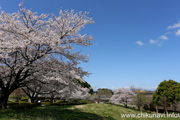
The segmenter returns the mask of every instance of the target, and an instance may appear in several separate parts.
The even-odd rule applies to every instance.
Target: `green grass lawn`
[[[148,120],[151,118],[123,118],[122,119],[121,114],[137,114],[141,112],[134,110],[133,110],[118,106],[114,105],[106,104],[87,104],[83,105],[77,105],[55,106],[51,106],[37,107],[26,109],[9,109],[4,111],[0,111],[0,120]],[[177,119],[176,120],[180,119],[180,118],[165,118],[159,119],[161,118],[155,118],[157,119],[152,118],[151,120],[162,120],[166,119],[173,120]]]

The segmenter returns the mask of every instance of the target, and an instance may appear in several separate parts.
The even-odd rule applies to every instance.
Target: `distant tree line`
[[[130,89],[126,88],[122,88],[114,91],[114,95],[110,98],[110,102],[116,104],[121,104],[125,106],[126,107],[131,107],[135,105],[136,108],[141,111],[146,110],[154,111],[158,112],[162,112],[163,109],[164,113],[168,114],[168,109],[169,111],[173,111],[175,112],[180,111],[180,83],[177,82],[173,80],[164,80],[164,81],[160,83],[158,87],[154,92],[141,89],[142,88],[135,88],[133,85]],[[159,111],[160,110],[162,111]]]

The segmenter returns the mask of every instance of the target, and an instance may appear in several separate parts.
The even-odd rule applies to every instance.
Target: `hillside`
[[[149,120],[149,118],[122,118],[121,115],[124,114],[140,114],[140,112],[135,110],[133,110],[118,106],[114,105],[106,104],[87,104],[83,105],[76,105],[70,106],[72,105],[60,106],[50,106],[40,107],[36,107],[29,109],[19,109],[13,110],[15,109],[9,109],[5,111],[0,111],[0,120],[24,120],[133,120],[131,119],[136,120],[140,119],[143,120]],[[151,120],[161,120],[168,119],[169,118],[164,118],[160,119],[161,118],[155,118],[157,119],[152,118]],[[173,120],[174,119],[170,118],[169,119]]]

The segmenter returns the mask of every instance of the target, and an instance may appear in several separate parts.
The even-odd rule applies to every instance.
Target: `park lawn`
[[[37,107],[26,109],[9,109],[4,111],[0,111],[0,120],[148,120],[151,118],[121,118],[121,114],[139,114],[140,112],[136,110],[129,109],[122,107],[114,105],[108,104],[85,104],[83,105],[76,105],[56,106],[49,106]],[[178,118],[165,118],[159,119],[161,118],[155,118],[157,119],[152,118],[151,120],[162,120],[166,119],[173,120],[178,120]]]

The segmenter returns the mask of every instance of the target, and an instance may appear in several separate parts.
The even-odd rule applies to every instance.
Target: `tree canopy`
[[[122,88],[120,89],[119,89],[115,91],[114,90],[114,95],[110,98],[110,102],[116,104],[124,104],[125,107],[128,107],[129,103],[130,105],[133,100],[133,97],[137,95],[136,94],[130,90],[126,88]]]
[[[37,12],[33,12],[22,7],[22,3],[18,5],[20,6],[20,11],[11,14],[4,11],[0,14],[0,73],[0,88],[1,92],[0,101],[0,105],[2,108],[6,108],[7,100],[9,96],[15,89],[26,86],[31,85],[38,82],[48,84],[52,80],[56,80],[62,82],[67,78],[71,78],[74,79],[76,75],[82,77],[89,74],[77,65],[81,62],[87,62],[89,58],[85,55],[82,55],[80,51],[74,51],[75,46],[86,46],[92,45],[91,41],[92,37],[85,34],[83,35],[79,33],[86,24],[95,23],[91,18],[87,17],[87,12],[81,13],[83,12],[76,13],[75,14],[73,10],[69,11],[68,10],[64,11],[60,10],[59,15],[55,16],[54,14],[48,15],[43,13],[38,16]]]
[[[106,96],[108,98],[112,97],[113,93],[112,90],[105,88],[101,88],[103,89],[98,89],[97,94],[101,96]]]
[[[168,104],[173,104],[180,101],[180,83],[177,82],[173,80],[163,80],[165,81],[161,82],[153,95],[153,100],[156,104],[164,106],[164,107],[167,112],[167,108]]]
[[[88,82],[77,79],[75,79],[77,82],[78,83],[84,88],[88,88],[89,89],[89,93],[92,94],[93,94],[93,90],[91,86]]]

